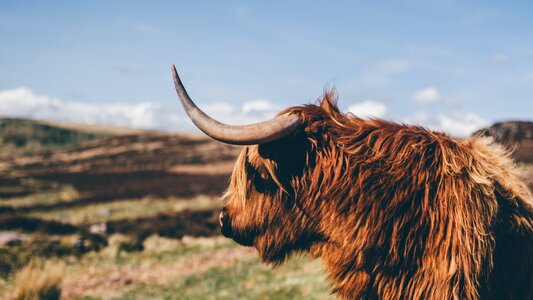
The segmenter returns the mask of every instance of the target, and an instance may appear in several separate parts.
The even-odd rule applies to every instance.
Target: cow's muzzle
[[[219,221],[221,228],[221,232],[224,236],[228,238],[232,238],[233,235],[231,227],[231,223],[229,215],[226,208],[224,207],[220,213],[219,217]]]

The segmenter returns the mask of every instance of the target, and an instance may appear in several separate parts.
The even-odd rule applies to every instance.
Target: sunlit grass
[[[155,285],[141,284],[115,299],[173,299],[179,295],[179,299],[334,299],[330,294],[322,269],[321,262],[316,260],[312,261],[304,257],[297,257],[289,260],[288,264],[275,269],[264,265],[255,260],[240,261],[227,268],[214,267],[206,271],[179,278],[171,283],[162,285]]]
[[[50,220],[54,220],[71,223],[77,225],[82,225],[99,223],[117,220],[138,218],[139,217],[150,217],[162,213],[173,213],[185,210],[199,210],[220,207],[222,204],[219,197],[199,196],[194,198],[188,199],[175,198],[159,199],[146,198],[140,199],[120,200],[107,203],[93,204],[77,207],[30,213],[29,216]]]
[[[0,195],[3,194],[18,193],[26,191],[26,188],[23,186],[0,186]],[[5,199],[7,198],[4,198],[0,197],[0,200]],[[8,197],[7,199],[9,199]]]
[[[68,299],[331,299],[321,263],[302,257],[291,258],[286,265],[276,269],[261,264],[255,252],[221,236],[214,237],[173,239],[151,236],[143,240],[143,251],[129,252],[120,247],[124,243],[138,242],[136,236],[116,234],[107,237],[108,246],[97,252],[90,252],[78,257],[72,254],[48,259],[63,264],[63,282],[61,288],[62,297]],[[33,193],[30,195],[0,200],[0,206],[10,206],[15,209],[25,207],[31,210],[19,210],[17,214],[50,220],[54,220],[81,226],[105,222],[152,217],[161,214],[170,214],[188,210],[204,210],[222,207],[222,202],[218,197],[202,196],[187,199],[177,198],[149,198],[116,200],[104,203],[82,204],[76,207],[47,209],[57,204],[74,202],[82,197],[72,186],[58,184],[48,191],[40,192],[42,181],[22,181],[20,186]],[[14,270],[11,276],[0,278],[0,299],[15,296],[17,285]],[[66,245],[72,243],[79,235],[61,236],[60,242]],[[17,192],[16,188],[6,187],[8,192]],[[31,211],[32,206],[40,206],[39,210]],[[30,284],[24,290],[29,290]]]
[[[234,242],[224,237],[199,238],[191,238],[187,237],[180,240],[171,239],[154,236],[149,237],[144,241],[145,251],[134,252],[119,251],[118,247],[120,242],[124,240],[118,235],[112,235],[109,240],[109,246],[98,252],[89,253],[81,258],[71,261],[71,268],[80,268],[80,272],[83,268],[95,267],[107,265],[119,265],[137,267],[145,265],[163,265],[182,261],[187,259],[192,255],[204,253],[213,253],[222,249],[230,249],[238,247]],[[114,237],[120,237],[115,240]]]
[[[59,299],[61,294],[61,284],[63,277],[63,270],[62,263],[54,261],[49,261],[33,260],[16,274],[15,279],[15,284],[16,288],[15,293],[15,298],[22,300],[30,300],[41,299],[52,300]]]
[[[13,284],[14,284],[12,280],[7,280],[3,278],[0,277],[0,297],[1,299],[1,295],[5,295],[9,290],[9,289],[13,289]]]
[[[66,185],[62,185],[64,186],[59,186],[51,191],[41,192],[36,192],[26,196],[7,198],[0,198],[0,204],[4,206],[14,207],[12,208],[29,207],[39,205],[47,206],[52,205],[59,203],[73,201],[79,197],[79,193],[72,186]],[[20,187],[10,187],[16,189],[25,189],[19,186]]]
[[[145,241],[146,249],[141,252],[116,252],[115,245],[111,244],[105,249],[97,253],[91,253],[79,259],[73,257],[65,258],[64,284],[62,289],[68,299],[251,299],[332,299],[320,261],[301,256],[294,257],[281,267],[273,268],[260,263],[256,253],[250,249],[240,246],[229,240],[222,237],[204,238],[186,238],[180,241],[152,236]]]

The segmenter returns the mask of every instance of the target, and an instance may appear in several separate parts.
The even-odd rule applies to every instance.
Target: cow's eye
[[[276,190],[277,186],[273,180],[269,177],[266,178],[260,174],[261,173],[254,169],[253,173],[251,173],[253,177],[252,181],[255,190],[260,193],[267,194],[273,193]]]

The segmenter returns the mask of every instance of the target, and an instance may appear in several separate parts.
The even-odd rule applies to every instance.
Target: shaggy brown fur
[[[338,296],[349,299],[533,299],[533,200],[528,190],[518,177],[506,151],[486,138],[457,139],[418,127],[397,124],[381,120],[364,120],[352,115],[340,113],[332,94],[327,92],[321,104],[290,108],[286,111],[298,115],[304,122],[304,129],[293,137],[278,141],[244,148],[235,167],[227,194],[227,207],[235,240],[244,245],[255,245],[264,261],[279,265],[293,251],[308,252],[322,259]]]

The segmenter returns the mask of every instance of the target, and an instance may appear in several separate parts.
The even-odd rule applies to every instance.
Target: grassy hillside
[[[23,293],[61,292],[63,299],[284,299],[291,298],[328,299],[329,291],[320,262],[301,257],[293,259],[284,267],[273,269],[260,263],[256,254],[252,249],[239,246],[219,234],[217,216],[223,204],[219,197],[227,186],[229,175],[240,148],[222,144],[201,136],[168,134],[153,132],[124,133],[101,136],[78,126],[51,126],[33,121],[9,120],[0,135],[10,137],[3,144],[18,150],[25,149],[9,159],[0,162],[0,298],[11,298]]]
[[[49,153],[54,150],[74,147],[86,142],[107,136],[106,134],[100,133],[81,132],[76,130],[63,128],[47,124],[43,122],[29,120],[0,118],[0,157],[13,156],[22,156]]]
[[[489,127],[475,132],[474,135],[479,135],[492,137],[497,142],[503,145],[512,152],[513,159],[518,163],[523,175],[525,181],[533,192],[533,122],[527,121],[509,121],[496,123]]]
[[[476,135],[491,136],[499,143],[505,146],[509,149],[513,151],[513,158],[518,162],[533,164],[533,122],[525,121],[510,121],[508,122],[504,122],[496,123],[488,128],[482,129],[473,134]]]

